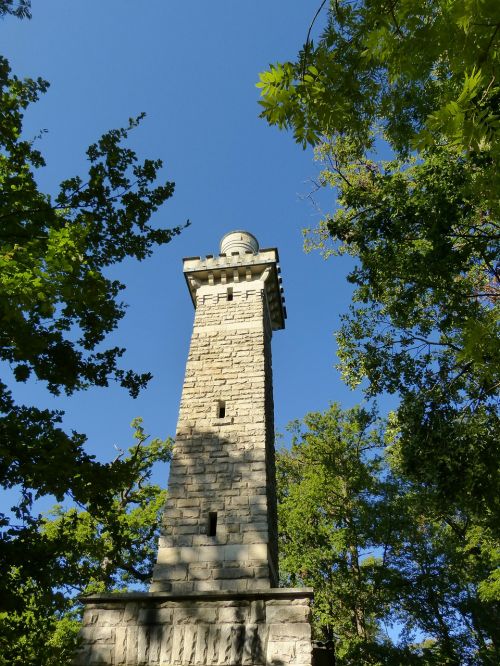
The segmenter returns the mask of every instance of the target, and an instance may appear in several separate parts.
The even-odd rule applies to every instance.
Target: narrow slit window
[[[217,417],[220,418],[225,418],[226,414],[226,405],[225,401],[219,401],[217,409]]]
[[[227,301],[233,301],[233,290],[232,288],[228,288],[227,291]]]
[[[208,517],[207,534],[210,538],[216,536],[217,524],[217,512],[209,512]]]

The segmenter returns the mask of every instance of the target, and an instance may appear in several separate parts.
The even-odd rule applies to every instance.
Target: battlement
[[[271,322],[272,330],[279,330],[284,328],[287,315],[278,252],[277,248],[269,248],[255,252],[248,250],[243,253],[236,251],[230,254],[222,253],[217,256],[211,255],[204,257],[191,257],[183,259],[183,270],[193,303],[196,308],[197,298],[196,294],[199,287],[207,285],[211,286],[222,285],[239,292],[245,291],[243,284],[258,281],[265,282],[265,290]],[[237,290],[235,285],[242,285]]]

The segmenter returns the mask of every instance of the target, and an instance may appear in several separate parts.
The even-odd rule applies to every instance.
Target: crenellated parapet
[[[232,232],[224,237],[221,243],[221,249],[232,250],[204,257],[191,257],[183,259],[183,270],[192,300],[195,308],[199,297],[214,296],[219,300],[228,296],[234,299],[247,298],[251,291],[261,287],[265,295],[272,330],[279,330],[285,327],[286,312],[284,292],[279,261],[278,249],[272,248],[259,250],[257,241],[252,245],[233,241],[234,236],[240,237],[244,234],[251,236],[248,232]],[[209,287],[210,289],[200,289],[203,287]],[[219,287],[215,291],[212,287]]]

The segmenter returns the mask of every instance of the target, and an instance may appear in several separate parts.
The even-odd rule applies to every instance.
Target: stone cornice
[[[285,328],[286,310],[285,303],[278,252],[275,248],[261,250],[257,255],[250,252],[244,254],[234,253],[230,255],[222,254],[217,256],[209,255],[205,258],[197,257],[188,257],[183,260],[183,269],[187,284],[193,304],[196,308],[196,293],[200,286],[209,285],[243,285],[251,281],[264,280],[272,327],[273,331]]]
[[[79,599],[83,604],[108,603],[122,603],[148,601],[146,602],[189,601],[206,601],[245,600],[264,599],[268,600],[275,599],[312,599],[314,595],[312,588],[304,587],[302,588],[265,588],[242,591],[221,590],[211,591],[201,591],[182,593],[154,592],[103,593],[83,596]]]

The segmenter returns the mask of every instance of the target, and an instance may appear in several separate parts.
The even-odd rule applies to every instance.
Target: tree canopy
[[[116,461],[108,466],[113,485],[108,484],[109,501],[98,508],[90,504],[76,504],[68,508],[59,504],[39,520],[36,532],[32,527],[29,535],[36,541],[37,569],[28,567],[25,557],[19,556],[18,563],[4,572],[10,583],[4,587],[17,589],[0,611],[0,665],[5,666],[60,666],[71,664],[80,627],[80,608],[78,597],[83,594],[140,588],[149,582],[156,557],[160,518],[167,492],[150,482],[153,464],[171,460],[172,440],[149,439],[139,418],[133,421],[135,443],[127,452],[121,451]],[[128,472],[119,476],[112,473],[117,465]],[[24,539],[24,544],[32,554],[33,546]]]
[[[328,8],[326,26],[317,44],[308,38],[296,61],[275,64],[260,76],[262,115],[270,124],[292,129],[297,142],[317,144],[326,135],[350,136],[356,139],[358,150],[373,146],[373,131],[381,132],[395,150],[405,155],[414,148],[446,144],[460,150],[486,152],[495,163],[498,159],[498,135],[500,128],[498,112],[500,44],[500,11],[496,0],[398,0],[388,3],[381,0],[334,0],[320,4]]]
[[[408,479],[401,470],[391,446],[393,434],[390,425],[376,417],[374,412],[358,407],[344,411],[334,403],[325,413],[313,412],[291,425],[293,436],[291,448],[278,451],[277,462],[281,581],[287,585],[311,585],[315,590],[313,610],[313,631],[317,639],[335,641],[336,663],[342,666],[353,664],[419,664],[494,665],[499,660],[498,601],[482,597],[481,586],[498,563],[494,540],[486,538],[485,531],[471,525],[469,517],[438,505],[432,489]]]
[[[0,485],[20,498],[0,515],[0,567],[3,573],[0,585],[0,610],[17,612],[25,603],[27,593],[44,591],[53,601],[56,588],[63,589],[68,569],[63,567],[60,578],[55,577],[57,557],[70,557],[60,553],[46,522],[33,507],[36,500],[47,495],[59,502],[69,501],[88,512],[89,520],[98,520],[117,533],[120,520],[115,509],[117,492],[132,485],[137,473],[137,460],[119,457],[112,463],[101,463],[86,452],[85,435],[63,430],[61,412],[16,403],[7,382],[38,380],[54,395],[117,383],[135,397],[152,375],[121,367],[122,347],[106,345],[106,336],[116,328],[126,309],[120,295],[124,285],[106,275],[107,268],[128,258],[142,260],[150,256],[155,247],[169,242],[183,227],[159,228],[151,217],[173,193],[174,183],[160,180],[161,159],[139,160],[135,152],[125,144],[129,134],[144,117],[131,118],[126,127],[107,132],[87,150],[88,175],[66,178],[54,194],[43,193],[37,184],[37,172],[46,166],[41,152],[23,134],[23,114],[49,87],[44,79],[20,79],[12,74],[8,61],[0,56],[0,358],[4,367],[4,381],[0,382]],[[80,531],[81,519],[59,516],[56,533],[68,546]],[[0,14],[29,18],[30,2],[16,2],[0,2]],[[78,548],[74,557],[82,557]]]
[[[500,98],[500,7],[490,0],[398,0],[389,3],[370,0],[351,3],[340,0],[328,4],[326,27],[315,45],[309,38],[295,61],[275,64],[261,75],[262,115],[269,123],[292,131],[299,144],[312,144],[322,165],[318,184],[335,190],[335,206],[314,229],[306,230],[306,249],[318,249],[327,255],[350,254],[357,263],[348,278],[355,286],[352,306],[337,335],[340,367],[349,386],[361,385],[371,399],[387,392],[399,395],[400,404],[392,420],[402,467],[411,478],[432,485],[441,501],[469,514],[498,535],[499,516],[498,377],[499,359],[498,289]],[[392,153],[393,160],[380,160],[379,153]]]
[[[0,0],[0,17],[8,15],[13,15],[19,18],[31,18],[31,0]]]

